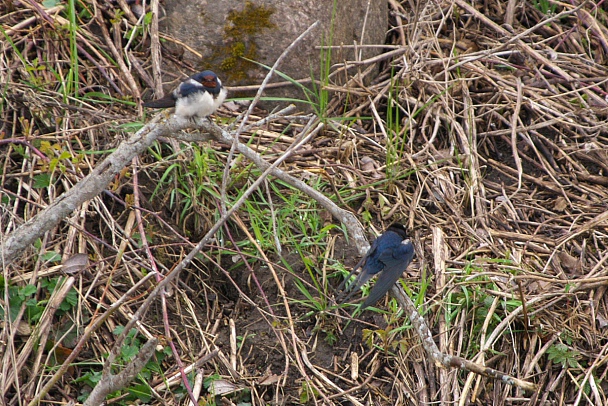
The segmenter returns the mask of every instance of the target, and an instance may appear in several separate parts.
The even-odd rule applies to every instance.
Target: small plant
[[[543,14],[547,16],[551,16],[554,15],[557,7],[557,3],[555,3],[549,0],[532,0],[532,3],[534,7],[535,8]]]
[[[562,368],[574,368],[581,367],[578,361],[581,357],[580,352],[571,348],[572,342],[572,338],[570,332],[566,331],[561,336],[562,342],[553,345],[547,350],[548,358],[551,361],[562,365]]]
[[[376,348],[386,353],[390,353],[396,350],[406,353],[411,344],[409,338],[403,338],[403,332],[412,328],[409,319],[404,321],[404,316],[399,305],[395,298],[390,298],[388,305],[388,311],[384,315],[387,327],[384,329],[371,330],[367,329],[363,329],[363,342],[370,348]],[[412,282],[404,281],[400,282],[407,295],[411,297],[415,305],[422,312],[425,295],[430,282],[423,272],[420,283],[413,284]],[[369,307],[366,311],[379,311],[373,307]],[[414,285],[414,289],[409,288]]]
[[[551,346],[547,351],[548,359],[555,363],[561,364],[563,368],[571,368],[580,367],[578,360],[580,357],[580,352],[572,349],[563,343],[559,343]]]
[[[133,42],[137,39],[141,37],[146,30],[147,30],[151,23],[153,18],[153,12],[149,12],[145,14],[141,24],[133,26],[129,32],[125,32],[124,36],[130,41],[128,42]]]
[[[121,397],[121,404],[132,404],[137,401],[145,403],[149,402],[152,397],[152,390],[148,383],[157,375],[162,373],[161,365],[166,356],[171,354],[169,347],[165,347],[163,351],[155,353],[138,375],[137,380],[131,385],[122,391],[118,391],[110,395],[109,398]],[[114,365],[115,373],[117,373],[118,369],[132,361],[139,352],[143,344],[139,337],[136,328],[129,331]],[[102,372],[96,369],[102,367],[100,363],[94,363],[96,370],[90,370],[84,373],[73,382],[83,384],[82,394],[78,398],[79,402],[86,400],[90,393],[90,388],[95,387],[102,377]],[[117,337],[124,331],[124,326],[117,326],[113,332]]]
[[[6,320],[6,310],[9,309],[8,316],[11,321],[15,320],[22,306],[25,305],[25,318],[30,324],[34,324],[38,322],[48,303],[48,299],[56,288],[58,284],[62,283],[62,278],[53,278],[49,279],[40,279],[40,286],[41,290],[38,297],[33,296],[38,292],[38,287],[34,285],[16,286],[11,284],[6,290],[8,293],[8,306],[0,305],[0,319]],[[68,293],[65,299],[60,305],[55,315],[60,316],[71,310],[78,302],[78,293],[73,287]],[[4,289],[5,280],[0,277],[0,288]]]
[[[486,331],[492,331],[503,321],[504,317],[523,304],[520,299],[500,299],[496,304],[497,298],[492,292],[504,289],[496,283],[495,279],[490,277],[484,270],[483,266],[475,262],[471,261],[460,271],[464,280],[458,284],[456,289],[452,289],[448,294],[445,303],[446,309],[445,313],[446,329],[449,329],[461,322],[461,318],[466,318],[469,331],[467,349],[471,355],[479,350],[481,334],[485,333],[483,329],[486,325]],[[485,260],[484,263],[488,262],[506,264],[511,262],[503,259]],[[458,270],[450,270],[456,274]]]
[[[201,229],[205,224],[206,216],[210,216],[209,208],[215,207],[220,196],[217,186],[222,183],[223,169],[224,165],[218,152],[192,143],[189,147],[189,150],[182,153],[191,155],[191,159],[186,162],[177,159],[177,153],[169,156],[163,156],[162,146],[157,145],[149,149],[152,154],[158,161],[158,165],[168,165],[159,180],[151,198],[167,202],[170,209],[179,215],[177,220],[182,224],[188,220],[188,229]]]
[[[42,313],[43,309],[37,307],[37,301],[31,296],[36,293],[37,289],[35,285],[27,285],[23,287],[13,286],[9,286],[7,290],[8,292],[8,318],[11,322],[15,320],[19,312],[22,305],[26,302],[26,315],[31,319],[38,318]],[[0,305],[0,319],[7,320],[7,307]]]
[[[299,389],[300,395],[300,402],[301,404],[305,404],[309,402],[312,402],[313,400],[318,398],[320,394],[319,393],[311,384],[306,381],[303,381],[300,390]]]
[[[321,332],[326,343],[332,346],[337,342],[338,338],[336,334],[337,328],[335,319],[331,317],[329,311],[331,308],[328,298],[330,295],[330,288],[328,280],[326,277],[331,271],[336,270],[336,274],[347,273],[340,261],[326,264],[326,272],[319,271],[315,266],[316,263],[322,262],[322,260],[315,261],[304,255],[301,258],[307,270],[312,284],[304,280],[299,274],[292,271],[288,263],[283,261],[287,268],[295,276],[294,283],[297,288],[304,297],[304,299],[292,299],[292,301],[310,310],[302,318],[308,318],[316,315],[317,322],[312,331],[314,333]]]

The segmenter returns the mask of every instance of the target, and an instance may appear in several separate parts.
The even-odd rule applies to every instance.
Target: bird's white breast
[[[184,83],[189,83],[201,88],[201,91],[190,94],[185,97],[179,97],[179,92],[177,89],[175,95],[177,96],[175,108],[175,114],[186,118],[190,118],[194,116],[205,117],[215,112],[224,101],[227,95],[226,89],[222,88],[219,94],[215,97],[207,91],[205,91],[201,84],[191,79],[190,79]]]
[[[220,92],[217,96],[214,101],[214,107],[215,105],[214,111],[222,105],[227,95],[227,90],[224,88],[222,88]],[[219,78],[218,81],[219,83]]]
[[[189,118],[194,116],[203,117],[207,116],[213,113],[216,109],[215,101],[210,93],[204,91],[191,94],[185,97],[178,98],[176,101],[175,114],[184,117]]]

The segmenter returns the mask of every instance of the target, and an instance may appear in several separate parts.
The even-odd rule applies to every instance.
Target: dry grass
[[[212,143],[175,152],[167,145],[157,146],[116,179],[109,192],[78,208],[15,262],[3,268],[1,308],[12,306],[14,323],[3,323],[0,338],[2,400],[8,404],[23,404],[35,398],[53,375],[58,379],[44,399],[65,403],[85,393],[109,353],[119,358],[155,336],[163,348],[175,347],[143,378],[153,388],[151,404],[185,402],[178,365],[202,367],[206,378],[214,375],[215,390],[224,385],[232,402],[350,404],[425,404],[429,402],[495,404],[607,404],[608,314],[605,293],[608,280],[608,27],[605,3],[554,3],[554,15],[529,2],[487,2],[474,6],[464,1],[413,4],[391,0],[390,46],[379,58],[333,67],[336,76],[351,78],[344,86],[331,85],[328,115],[353,118],[348,127],[335,122],[283,168],[308,181],[379,229],[395,220],[403,221],[415,239],[417,258],[408,283],[441,349],[538,385],[538,393],[530,393],[462,370],[442,370],[430,363],[412,329],[401,329],[408,319],[391,310],[384,318],[366,311],[363,324],[345,326],[338,310],[305,319],[302,293],[293,284],[300,279],[311,291],[319,287],[306,271],[313,268],[324,286],[337,283],[335,262],[356,263],[341,233],[329,233],[325,242],[300,253],[285,253],[286,262],[271,254],[275,246],[253,233],[254,209],[267,199],[278,213],[283,203],[276,195],[294,193],[280,184],[267,184],[247,210],[240,211],[202,258],[180,275],[169,294],[142,307],[156,283],[144,275],[156,270],[166,275],[216,220],[226,147]],[[88,1],[91,18],[79,9],[79,31],[70,31],[65,9],[47,12],[29,2],[0,5],[0,23],[4,31],[0,64],[2,91],[2,154],[1,225],[5,236],[79,181],[124,136],[125,126],[142,117],[135,107],[141,88],[154,87],[144,71],[150,67],[148,39],[137,36],[128,49],[123,34],[137,22],[132,15],[116,20],[113,9]],[[283,153],[302,126],[279,118],[251,137],[269,160]],[[164,191],[147,201],[170,167],[188,174],[195,157],[208,163],[202,192],[195,178],[183,194]],[[237,159],[231,170],[230,200],[256,175],[246,161]],[[144,308],[138,336],[115,349],[116,329]],[[74,264],[75,273],[57,265],[78,253],[88,254],[88,264]],[[73,283],[74,294],[47,286],[50,277]],[[71,353],[79,363],[58,374],[56,369]],[[301,213],[320,211],[299,198]],[[131,402],[124,391],[112,400]],[[237,115],[225,109],[219,114],[228,119]],[[285,263],[302,273],[288,273]],[[175,179],[173,191],[184,186]],[[206,393],[207,405],[216,400]],[[332,346],[323,339],[336,337]],[[91,381],[73,381],[86,375]]]

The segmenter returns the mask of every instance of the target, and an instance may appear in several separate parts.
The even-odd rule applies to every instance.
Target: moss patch
[[[271,29],[276,28],[275,24],[271,22],[271,16],[276,12],[274,8],[254,4],[253,2],[247,1],[241,11],[234,10],[229,13],[227,18],[227,22],[224,28],[224,45],[219,47],[214,51],[212,60],[219,60],[219,70],[223,72],[225,78],[233,83],[249,78],[248,71],[256,66],[242,57],[253,60],[258,60],[258,47],[255,39],[255,35],[264,29]]]

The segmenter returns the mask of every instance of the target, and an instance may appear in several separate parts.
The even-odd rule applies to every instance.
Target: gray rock
[[[161,30],[168,33],[203,55],[202,59],[186,49],[182,50],[184,59],[200,70],[213,69],[227,86],[260,84],[268,70],[245,60],[241,56],[272,66],[281,53],[303,32],[316,21],[320,20],[320,26],[295,48],[278,68],[293,79],[309,79],[312,73],[316,79],[321,78],[320,73],[321,50],[314,48],[321,45],[383,44],[388,26],[388,5],[386,1],[368,0],[336,0],[335,17],[332,22],[333,0],[268,0],[240,1],[172,0],[166,2],[166,17],[161,22]],[[304,99],[303,93],[295,85],[266,91],[266,95]],[[352,48],[331,50],[331,64],[356,59]],[[381,53],[381,48],[365,48],[360,50],[362,60]],[[273,81],[285,81],[279,77]]]

